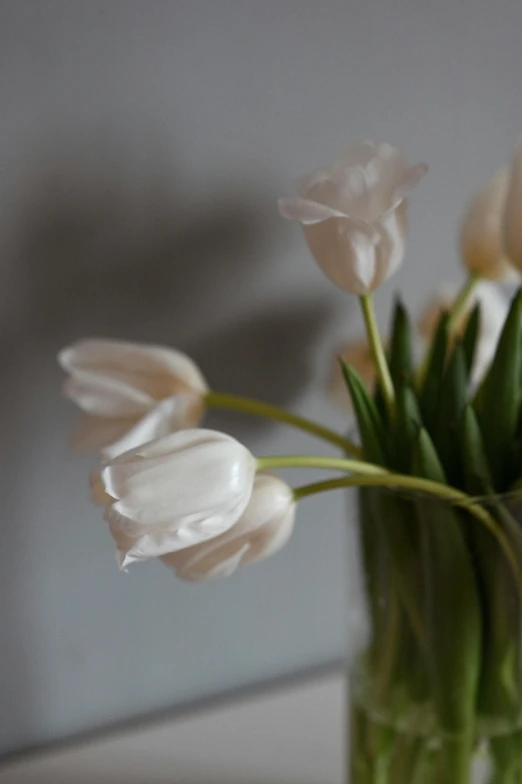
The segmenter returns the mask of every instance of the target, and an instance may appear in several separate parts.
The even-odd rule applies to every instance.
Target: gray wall
[[[329,286],[308,257],[298,228],[277,218],[275,197],[290,192],[293,177],[328,159],[350,138],[388,139],[414,160],[428,160],[432,171],[414,195],[407,263],[401,275],[377,296],[381,319],[386,316],[393,288],[400,286],[413,306],[441,279],[456,276],[455,230],[466,196],[508,155],[522,126],[521,0],[410,1],[186,0],[4,0],[0,7],[0,265],[1,436],[2,440],[0,584],[0,747],[5,750],[42,742],[342,657],[345,643],[349,562],[342,496],[303,503],[292,543],[277,558],[214,585],[184,585],[158,564],[137,565],[127,576],[117,573],[109,534],[88,500],[87,475],[94,460],[68,456],[65,443],[76,413],[58,397],[61,377],[53,358],[61,345],[87,334],[169,342],[195,354],[215,387],[256,394],[310,413],[337,427],[346,425],[322,394],[330,356],[340,337],[361,330],[354,302]],[[247,439],[257,453],[313,451],[313,440],[253,422],[214,418],[210,421]]]

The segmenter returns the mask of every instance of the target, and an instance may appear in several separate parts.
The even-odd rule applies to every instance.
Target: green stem
[[[392,380],[381,339],[375,315],[371,294],[360,295],[360,300],[368,337],[383,395],[390,414],[393,415],[395,404],[395,394]]]
[[[457,295],[452,305],[450,312],[448,324],[448,329],[451,334],[456,328],[460,319],[468,304],[469,298],[481,278],[477,273],[471,273]]]
[[[442,780],[450,782],[453,784],[469,784],[471,776],[471,767],[474,750],[474,736],[473,729],[471,726],[460,738],[450,739],[443,740],[440,752],[441,766],[444,772]]]
[[[217,408],[238,411],[282,422],[302,430],[331,443],[356,457],[363,455],[361,448],[349,439],[326,427],[300,416],[294,414],[274,405],[246,397],[231,394],[214,392],[210,391],[205,397],[205,403],[208,408]]]
[[[336,458],[311,455],[286,455],[282,456],[273,456],[257,458],[257,462],[258,470],[272,469],[277,468],[316,468],[330,470],[336,470],[365,475],[376,475],[380,477],[387,477],[390,473],[385,469],[372,463],[344,458]],[[380,482],[382,485],[382,478]]]
[[[470,296],[481,278],[478,274],[472,272],[458,293],[449,312],[449,318],[447,326],[448,332],[448,336],[452,334],[458,326],[459,319],[462,315],[468,302]],[[416,372],[416,385],[420,388],[425,376],[432,355],[433,343],[426,350],[422,361]]]
[[[376,486],[392,488],[402,488],[439,497],[450,503],[465,509],[478,520],[494,535],[505,554],[520,589],[522,589],[522,575],[508,539],[496,520],[480,505],[474,502],[472,497],[450,486],[434,481],[418,477],[386,472],[371,464],[339,459],[286,456],[287,457],[262,458],[257,462],[260,468],[305,467],[330,468],[352,472],[358,471],[357,475],[326,480],[305,485],[294,489],[294,499],[299,500],[305,497],[340,488],[360,486]]]
[[[388,620],[385,639],[386,643],[383,650],[379,651],[379,659],[375,676],[375,692],[377,701],[381,704],[385,701],[386,697],[389,692],[397,662],[397,658],[400,645],[401,609],[392,572],[391,592],[390,592]]]

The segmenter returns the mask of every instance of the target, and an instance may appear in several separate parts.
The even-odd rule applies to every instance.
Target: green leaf
[[[443,313],[438,324],[430,351],[429,358],[422,384],[419,397],[422,415],[427,427],[430,431],[434,428],[438,410],[440,394],[448,346],[448,327],[449,313]]]
[[[461,480],[461,469],[459,457],[459,448],[457,431],[459,419],[467,401],[467,386],[468,388],[466,361],[462,345],[457,342],[443,376],[443,381],[439,396],[438,412],[433,437],[437,450],[443,464],[448,481],[457,487]]]
[[[461,528],[459,515],[454,507],[437,499],[419,497],[416,503],[417,513],[421,522],[421,545],[425,592],[424,598],[425,616],[426,653],[432,694],[440,726],[446,732],[466,736],[472,734],[481,657],[481,617],[479,599],[474,572]],[[416,474],[435,481],[445,481],[445,474],[433,444],[425,430],[421,429],[414,452],[414,469]]]
[[[513,299],[511,307],[498,343],[496,354],[480,391],[480,396],[478,416],[496,489],[500,491],[506,490],[519,473],[520,468],[512,464],[512,449],[516,434],[518,420],[520,393],[520,380],[522,360],[522,290]]]
[[[418,434],[413,453],[413,470],[415,475],[426,478],[445,484],[447,483],[445,473],[435,447],[426,429],[422,428]]]
[[[394,461],[398,470],[404,473],[411,473],[412,464],[413,446],[417,440],[418,434],[423,425],[421,413],[415,392],[410,386],[402,385],[397,388],[397,414],[394,435]]]
[[[373,392],[373,399],[384,426],[388,425],[388,419],[389,413],[385,398],[380,384],[375,384]]]
[[[396,391],[401,388],[404,384],[410,384],[412,379],[412,370],[413,366],[412,353],[411,327],[408,313],[400,300],[397,299],[394,310],[391,333],[391,341],[389,353],[389,362],[390,372]]]
[[[493,736],[490,741],[491,751],[494,762],[494,769],[498,775],[492,780],[492,784],[503,784],[503,782],[516,784],[522,780],[522,759],[520,753],[522,746],[522,730],[519,729],[505,735]]]
[[[387,465],[386,457],[383,420],[376,405],[356,371],[341,358],[340,362],[343,374],[350,394],[360,433],[364,455],[366,459],[379,465]]]
[[[471,405],[467,404],[462,413],[459,424],[460,456],[463,468],[464,489],[472,496],[492,495],[493,491],[493,484],[477,417]]]
[[[480,330],[481,315],[479,302],[473,309],[468,319],[462,339],[462,343],[466,367],[469,376],[473,365],[476,348]]]
[[[419,549],[419,526],[412,500],[396,491],[381,489],[372,489],[372,505],[377,523],[375,533],[385,545],[391,558],[395,587],[411,629],[420,646],[424,646],[422,594],[422,574],[418,555]]]
[[[467,405],[461,418],[460,429],[461,453],[467,492],[473,496],[482,496],[481,502],[497,519],[510,542],[512,550],[522,575],[522,529],[518,522],[508,508],[506,502],[494,495],[493,484],[478,420],[472,407]],[[509,574],[511,568],[506,562],[505,571]]]
[[[484,638],[484,650],[482,672],[478,703],[479,709],[486,714],[503,714],[508,719],[511,712],[519,705],[520,697],[517,686],[519,664],[515,654],[518,641],[516,631],[519,627],[520,611],[519,594],[511,569],[499,547],[498,543],[486,529],[470,520],[468,535],[476,564],[477,578],[480,585],[483,618],[487,633]],[[478,422],[473,408],[469,405],[465,408],[460,422],[461,450],[466,489],[471,495],[486,496],[482,503],[497,519],[503,531],[508,538],[520,569],[522,570],[522,532],[519,525],[502,502],[492,495],[493,486]]]

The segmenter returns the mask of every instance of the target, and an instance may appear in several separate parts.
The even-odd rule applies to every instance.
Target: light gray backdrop
[[[522,126],[522,6],[519,0],[404,1],[248,0],[4,0],[0,7],[0,233],[1,469],[0,628],[0,748],[7,750],[44,742],[342,657],[349,609],[345,580],[349,565],[342,496],[304,503],[291,544],[275,559],[213,585],[185,585],[157,564],[138,565],[125,576],[116,570],[110,536],[88,500],[87,475],[94,460],[69,456],[65,444],[76,414],[59,396],[61,376],[54,359],[59,347],[86,334],[172,343],[195,354],[214,386],[264,396],[343,428],[345,422],[322,394],[332,353],[341,338],[361,331],[355,304],[325,281],[310,260],[298,228],[277,218],[275,197],[291,191],[292,178],[327,160],[350,138],[386,140],[398,145],[412,161],[427,160],[432,170],[413,198],[407,262],[401,275],[377,296],[381,319],[386,317],[394,288],[401,287],[413,306],[441,280],[459,276],[454,236],[467,194],[508,157]],[[313,451],[314,441],[277,428],[225,418],[211,420],[246,438],[257,453]]]

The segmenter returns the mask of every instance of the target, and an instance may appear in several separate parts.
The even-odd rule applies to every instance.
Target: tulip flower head
[[[369,294],[396,272],[403,261],[406,232],[406,195],[428,170],[425,164],[409,166],[397,150],[387,144],[376,144],[366,141],[350,145],[334,162],[330,169],[320,168],[298,182],[298,197],[280,199],[278,203],[281,214],[287,218],[299,221],[303,227],[307,242],[315,260],[332,281],[349,292],[359,295]]]
[[[150,442],[106,462],[91,478],[93,502],[104,507],[104,516],[117,547],[118,563],[122,569],[134,562],[164,555],[198,544],[228,531],[241,517],[251,498],[256,470],[256,460],[248,450],[234,438],[219,432],[202,429],[193,429],[178,432]]]
[[[204,396],[208,390],[205,380],[194,362],[184,354],[171,348],[101,339],[81,341],[61,351],[58,358],[62,368],[71,375],[63,387],[64,395],[74,401],[85,413],[73,441],[73,446],[78,449],[89,450],[101,449],[105,457],[113,457],[143,443],[183,428],[193,428],[199,423],[204,411]]]
[[[286,544],[293,530],[296,506],[291,488],[282,480],[274,476],[262,472],[256,475],[251,498],[241,517],[234,525],[221,535],[192,546],[164,556],[162,560],[175,571],[177,576],[184,580],[199,581],[229,576],[241,565],[245,565],[273,555]]]
[[[505,168],[496,172],[481,190],[477,192],[470,202],[461,228],[460,241],[462,256],[465,264],[471,273],[490,280],[500,280],[509,277],[513,274],[513,270],[504,252],[502,231],[505,205],[509,181],[509,173]]]
[[[522,138],[517,146],[509,175],[509,181],[506,199],[504,222],[504,250],[511,263],[518,271],[522,272],[522,151]]]

